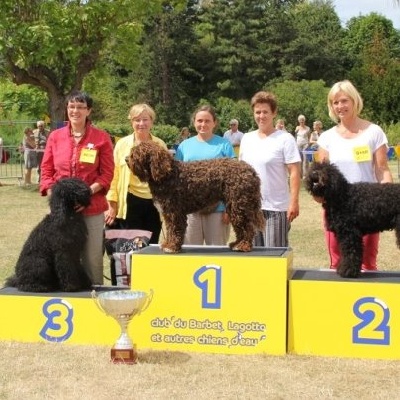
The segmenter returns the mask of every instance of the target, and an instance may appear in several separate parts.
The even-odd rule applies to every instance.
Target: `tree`
[[[400,84],[398,77],[400,73],[400,63],[398,59],[394,59],[390,57],[386,41],[377,33],[374,41],[370,45],[364,49],[360,58],[360,62],[355,65],[350,73],[350,78],[362,92],[364,103],[364,114],[369,118],[381,124],[387,124],[400,121],[400,102],[399,98]]]
[[[164,2],[162,12],[147,19],[143,31],[142,45],[143,55],[140,69],[148,79],[138,86],[141,95],[157,104],[156,109],[159,120],[165,124],[187,125],[191,113],[196,103],[199,93],[195,92],[199,89],[197,82],[198,76],[193,55],[197,42],[193,31],[193,27],[197,20],[197,1],[188,0],[186,5],[183,9],[171,6],[170,2]]]
[[[345,47],[352,62],[348,75],[361,93],[364,101],[364,115],[370,119],[382,124],[387,124],[400,121],[400,102],[398,94],[400,90],[400,84],[398,78],[400,71],[400,33],[393,28],[392,21],[375,13],[369,15],[353,18],[348,22],[345,43]]]
[[[0,79],[0,102],[1,106],[0,111],[0,120],[8,120],[17,121],[27,119],[36,122],[37,119],[45,119],[46,115],[42,112],[46,107],[46,97],[44,93],[29,85],[21,85],[17,87],[16,85],[5,79]]]
[[[324,80],[327,84],[331,84],[338,80],[337,77],[343,75],[344,71],[344,62],[345,60],[341,46],[341,42],[344,32],[339,19],[330,0],[313,0],[315,1],[301,3],[295,6],[290,10],[293,17],[292,23],[295,31],[293,35],[293,39],[287,44],[283,60],[285,64],[282,66],[284,79],[295,80],[303,79],[312,80]]]
[[[327,95],[329,90],[322,80],[314,81],[309,81],[303,80],[301,81],[287,81],[274,85],[271,89],[276,94],[278,101],[278,117],[285,119],[287,129],[293,131],[297,123],[297,118],[299,114],[305,115],[309,126],[316,120],[321,120],[325,129],[334,124],[329,118],[327,111]]]
[[[49,102],[48,107],[53,125],[64,119],[65,108],[64,104],[65,96],[77,89],[81,89],[85,76],[94,69],[102,56],[102,52],[110,41],[123,40],[122,33],[134,35],[139,31],[141,18],[159,9],[162,0],[153,1],[141,0],[130,1],[126,0],[2,0],[2,7],[0,15],[0,36],[1,72],[17,84],[28,84],[38,87],[47,94]]]
[[[97,65],[96,69],[85,80],[85,88],[89,88],[95,95],[106,115],[108,121],[126,121],[127,110],[133,102],[147,102],[156,108],[157,122],[163,124],[188,125],[189,117],[200,95],[199,76],[196,70],[196,61],[193,54],[197,44],[193,31],[193,26],[196,20],[197,6],[197,0],[187,0],[184,7],[172,2],[165,1],[160,12],[146,17],[142,21],[143,28],[141,34],[129,41],[129,46],[122,47],[120,43],[115,43],[107,49],[102,63]],[[105,116],[96,114],[100,118]]]
[[[352,61],[349,65],[349,69],[358,63],[362,63],[361,58],[363,56],[364,50],[374,44],[378,36],[385,42],[385,46],[388,52],[388,57],[399,58],[400,56],[400,32],[396,31],[391,20],[376,13],[372,13],[366,16],[354,17],[349,20],[346,27],[345,35],[343,39],[343,47],[348,59]]]
[[[292,39],[291,35],[290,22],[288,18],[288,9],[301,1],[265,0],[219,0],[210,2],[202,8],[197,29],[200,45],[197,50],[202,63],[199,70],[203,77],[204,84],[209,86],[207,97],[215,98],[223,96],[235,99],[242,99],[251,97],[263,85],[272,79],[280,76],[280,61],[288,42]]]

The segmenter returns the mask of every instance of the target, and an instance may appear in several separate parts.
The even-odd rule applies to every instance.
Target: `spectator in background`
[[[277,119],[276,121],[275,128],[278,130],[287,131],[285,124],[285,121],[282,119]]]
[[[180,132],[180,133],[171,149],[169,149],[170,153],[173,155],[175,155],[177,149],[180,143],[190,137],[190,132],[188,127],[183,127]]]
[[[177,146],[178,145],[183,141],[190,137],[190,132],[188,127],[183,127],[181,130],[179,135],[176,141]]]
[[[304,177],[307,171],[308,162],[307,159],[303,153],[305,151],[309,144],[310,127],[306,126],[306,119],[304,115],[298,115],[298,121],[299,125],[296,126],[295,131],[295,136],[298,148],[301,158],[302,162],[302,166],[301,171],[302,177]]]
[[[254,245],[270,247],[285,247],[289,246],[288,235],[291,223],[299,214],[300,164],[301,159],[294,138],[289,132],[276,129],[273,122],[278,110],[276,98],[273,93],[261,91],[255,94],[251,100],[251,106],[258,129],[245,134],[241,143],[239,158],[252,166],[259,175],[261,182],[262,208],[266,221],[266,230],[257,235]]]
[[[36,145],[33,130],[31,127],[26,127],[24,130],[24,136],[22,141],[22,145],[24,157],[24,184],[29,186],[32,182],[32,169],[37,168],[38,164],[37,159]]]
[[[317,150],[318,146],[317,142],[322,132],[323,125],[321,121],[317,120],[313,122],[313,130],[310,135],[309,142],[309,149],[312,150]]]
[[[363,108],[363,101],[359,93],[350,81],[344,80],[334,84],[328,94],[328,104],[329,116],[337,125],[322,133],[318,141],[318,162],[328,161],[336,165],[350,183],[361,182],[368,182],[391,183],[393,179],[388,165],[387,156],[388,140],[382,129],[377,125],[359,116]],[[363,236],[363,253],[362,270],[377,270],[377,260],[379,240],[379,232]],[[325,238],[330,258],[330,269],[336,269],[340,261],[341,253],[334,233],[329,231],[325,229]]]
[[[217,125],[217,119],[215,111],[210,105],[203,105],[196,110],[193,115],[193,124],[196,130],[197,135],[190,138],[181,143],[178,148],[175,157],[178,160],[186,162],[226,157],[235,158],[235,154],[230,141],[215,134],[214,131]],[[229,239],[230,230],[229,227],[229,218],[222,203],[217,203],[214,208],[205,212],[198,212],[188,215],[187,220],[188,225],[186,231],[184,244],[189,245],[226,245]]]
[[[87,241],[82,256],[82,263],[87,274],[91,278],[93,285],[103,285],[103,241],[104,213],[108,208],[106,195],[113,177],[114,166],[113,155],[113,149],[110,137],[107,133],[93,126],[89,118],[92,111],[93,100],[86,92],[75,92],[66,97],[68,121],[67,125],[52,132],[49,136],[43,156],[40,189],[41,194],[50,196],[53,184],[63,178],[72,177],[80,178],[90,187],[92,194],[90,205],[85,208],[77,207],[76,212],[82,212],[88,231]]]
[[[240,144],[243,137],[243,132],[239,131],[238,126],[239,128],[239,123],[237,119],[232,119],[229,124],[230,128],[230,129],[225,132],[223,136],[225,139],[229,140],[233,147],[236,155],[238,157]]]
[[[152,141],[167,149],[166,143],[151,133],[151,129],[156,118],[155,110],[147,104],[135,104],[130,109],[128,118],[131,123],[133,133],[118,140],[114,149],[114,157],[115,165],[113,179],[109,190],[107,194],[108,205],[108,209],[105,215],[105,221],[107,225],[122,229],[133,229],[146,230],[152,232],[150,240],[150,244],[158,244],[162,226],[161,217],[153,202],[152,197],[148,183],[142,182],[131,172],[125,160],[130,153],[131,148],[143,142]]]
[[[3,161],[3,140],[0,136],[0,163],[4,162]]]
[[[38,182],[40,182],[41,169],[41,165],[46,145],[49,132],[45,127],[45,122],[40,120],[41,121],[37,121],[37,127],[38,128],[33,131],[35,142],[37,154],[38,174]]]

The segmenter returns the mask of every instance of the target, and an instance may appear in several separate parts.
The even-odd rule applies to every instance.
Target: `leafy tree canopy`
[[[123,35],[132,36],[140,30],[142,17],[160,9],[162,0],[153,1],[141,0],[69,0],[2,0],[2,7],[0,15],[0,51],[2,55],[1,66],[2,72],[17,84],[30,84],[40,88],[46,92],[50,101],[49,107],[52,117],[58,120],[63,119],[64,107],[63,103],[66,95],[75,89],[80,89],[84,78],[96,65],[109,41],[121,39]]]

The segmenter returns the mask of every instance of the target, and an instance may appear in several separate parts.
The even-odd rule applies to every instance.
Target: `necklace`
[[[71,132],[73,137],[77,139],[81,138],[84,134],[85,133],[80,132],[76,132],[72,130]]]

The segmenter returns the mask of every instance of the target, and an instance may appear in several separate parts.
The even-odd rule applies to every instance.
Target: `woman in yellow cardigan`
[[[154,244],[158,243],[161,230],[161,220],[160,215],[153,203],[151,193],[148,184],[140,181],[131,171],[127,165],[125,159],[130,153],[131,148],[142,142],[152,140],[167,150],[166,144],[160,139],[151,134],[151,129],[154,123],[156,115],[154,110],[148,104],[136,104],[131,107],[128,118],[130,119],[133,129],[133,133],[117,141],[114,150],[114,158],[115,166],[113,179],[107,195],[107,199],[109,204],[109,208],[105,215],[105,221],[107,225],[115,225],[122,229],[137,229],[146,230],[152,232],[150,243]]]

